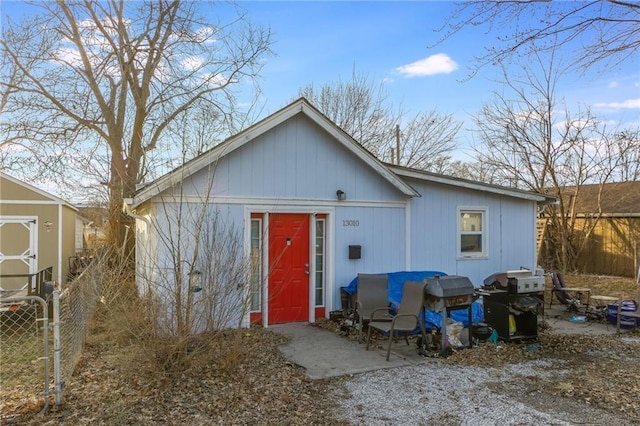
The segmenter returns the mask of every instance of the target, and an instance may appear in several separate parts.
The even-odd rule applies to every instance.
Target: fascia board
[[[26,189],[36,193],[50,200],[53,203],[40,203],[43,204],[59,204],[64,205],[68,207],[77,212],[78,208],[66,201],[47,192],[36,187],[11,176],[3,172],[0,172],[0,177],[1,177],[9,181]],[[39,201],[37,200],[28,200],[28,202],[24,204],[28,204],[31,201]],[[17,201],[27,201],[27,200],[16,200]]]
[[[265,133],[303,110],[300,103],[294,103],[289,106],[284,108],[236,135],[231,137],[216,147],[151,183],[140,189],[134,197],[132,207],[135,207],[158,195],[179,182],[222,158],[257,137]]]
[[[419,180],[449,185],[462,188],[482,191],[517,198],[533,201],[540,203],[549,203],[554,201],[555,197],[524,191],[517,191],[502,187],[499,187],[482,183],[456,179],[442,175],[428,174],[421,171],[415,171],[404,168],[393,168],[398,175],[413,178]]]

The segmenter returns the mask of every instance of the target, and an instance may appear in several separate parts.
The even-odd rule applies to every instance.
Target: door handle
[[[307,270],[305,270],[305,274],[308,275],[311,273]]]

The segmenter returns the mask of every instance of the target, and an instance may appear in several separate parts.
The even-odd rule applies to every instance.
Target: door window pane
[[[262,232],[261,219],[251,219],[251,251],[250,255],[251,263],[251,311],[261,311],[261,293],[262,271]]]
[[[316,222],[315,253],[315,306],[324,306],[324,262],[325,258],[324,254],[325,238],[324,240],[325,228],[325,219],[317,219]]]

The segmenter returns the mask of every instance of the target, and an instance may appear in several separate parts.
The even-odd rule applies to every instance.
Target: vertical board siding
[[[334,299],[334,306],[339,306],[339,287],[346,286],[359,273],[380,273],[404,270],[405,248],[405,217],[404,208],[341,207],[335,209],[335,276],[336,290],[333,295]],[[362,259],[348,259],[348,245],[360,245],[362,249]],[[358,221],[358,226],[343,226],[344,221]]]
[[[347,200],[378,201],[404,201],[403,197],[396,188],[365,163],[350,152],[342,145],[338,143],[327,133],[303,115],[298,115],[274,128],[221,159],[216,166],[216,184],[213,190],[215,196],[313,199],[334,201],[339,188],[347,194]],[[206,176],[208,172],[204,170],[195,174],[193,178],[202,193],[206,188]]]
[[[409,183],[423,196],[412,200],[411,215],[412,226],[411,245],[412,269],[442,270],[447,273],[468,276],[475,286],[481,286],[484,279],[492,273],[512,269],[517,269],[521,266],[533,267],[532,262],[535,257],[534,247],[535,235],[535,213],[533,202],[437,184],[411,180]],[[488,220],[488,257],[476,259],[458,259],[458,206],[487,208]]]
[[[640,218],[600,218],[592,233],[589,237],[585,248],[577,260],[577,269],[583,273],[634,277],[636,272],[635,255],[636,248],[640,242]],[[585,227],[584,223],[585,219],[577,218],[576,229],[581,229]]]

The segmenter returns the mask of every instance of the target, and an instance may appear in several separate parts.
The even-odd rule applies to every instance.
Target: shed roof
[[[30,200],[14,198],[16,199],[6,199],[6,192],[0,189],[0,201],[5,204],[60,204],[68,207],[77,212],[78,210],[75,206],[68,202],[43,190],[25,182],[0,171],[0,180],[5,180],[18,186],[43,198],[43,200]]]
[[[607,183],[602,185],[598,184],[583,185],[579,187],[573,206],[575,213],[585,215],[602,213],[608,216],[626,216],[640,214],[640,181],[629,181],[623,182]],[[576,193],[576,187],[564,187],[561,190],[568,199]]]

